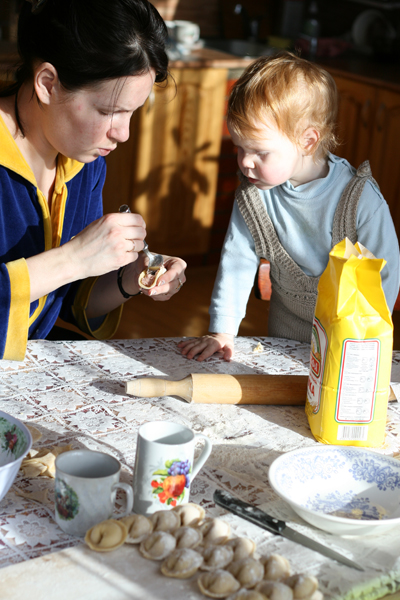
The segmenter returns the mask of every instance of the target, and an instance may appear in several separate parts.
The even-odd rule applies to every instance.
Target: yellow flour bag
[[[380,272],[386,263],[385,259],[377,259],[358,242],[355,246],[346,238],[330,251],[328,264],[319,281],[318,294],[312,331],[310,366],[306,407],[306,412],[312,433],[317,440],[327,444],[378,447],[382,445],[384,440],[393,348],[393,323],[382,287]]]

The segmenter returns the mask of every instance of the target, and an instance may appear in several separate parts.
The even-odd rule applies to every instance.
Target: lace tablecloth
[[[268,469],[273,460],[284,452],[317,443],[310,432],[304,408],[296,407],[187,404],[174,397],[139,399],[125,395],[125,381],[147,375],[181,379],[190,373],[269,374],[308,374],[309,346],[298,342],[268,338],[237,338],[234,360],[230,364],[214,357],[202,363],[186,360],[177,349],[177,338],[160,339],[60,342],[30,341],[24,362],[0,361],[0,408],[38,429],[42,435],[35,448],[68,445],[104,451],[116,457],[123,465],[122,480],[131,483],[135,454],[137,430],[143,422],[151,420],[174,420],[208,436],[213,442],[213,452],[191,486],[191,500],[202,505],[210,516],[220,516],[231,524],[235,534],[252,537],[262,554],[279,553],[288,558],[295,572],[304,572],[315,575],[326,598],[343,599],[359,598],[373,600],[400,588],[400,537],[397,531],[380,537],[342,538],[324,533],[306,524],[278,498],[268,484]],[[60,530],[54,519],[53,491],[54,480],[42,477],[32,479],[24,478],[20,470],[14,485],[0,504],[0,568],[83,543]],[[271,514],[290,522],[291,526],[339,550],[363,565],[365,573],[350,569],[285,539],[268,533],[215,506],[212,499],[215,488],[228,490],[244,501],[257,504]],[[390,404],[385,446],[379,452],[400,458],[400,410],[398,401]],[[40,503],[19,496],[17,491],[28,492],[46,489],[50,490],[50,503]],[[400,352],[393,354],[392,381],[400,382]],[[260,341],[263,347],[261,354],[252,351]]]

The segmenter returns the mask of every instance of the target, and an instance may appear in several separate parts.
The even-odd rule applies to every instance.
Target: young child
[[[366,161],[357,171],[345,160],[330,153],[336,145],[335,128],[338,100],[335,82],[329,74],[320,67],[287,51],[271,57],[262,57],[250,65],[234,86],[228,104],[228,128],[237,150],[241,184],[237,190],[231,219],[225,240],[210,307],[210,334],[200,338],[185,340],[179,344],[183,355],[201,361],[219,351],[227,361],[233,356],[235,335],[244,316],[248,299],[261,257],[270,261],[272,290],[268,326],[270,336],[309,342],[317,294],[318,280],[327,265],[330,250],[346,236],[354,243],[358,241],[376,256],[388,261],[382,272],[382,282],[388,305],[392,311],[399,289],[399,245],[388,206],[381,194]]]

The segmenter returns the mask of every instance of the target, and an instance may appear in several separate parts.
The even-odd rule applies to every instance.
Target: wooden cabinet
[[[212,68],[184,68],[171,70],[177,88],[171,83],[167,86],[154,86],[154,92],[143,108],[132,116],[130,139],[115,150],[107,159],[107,176],[104,192],[104,213],[116,211],[121,204],[128,204],[133,212],[141,213],[147,224],[147,240],[151,250],[172,255],[185,256],[208,252],[211,227],[213,222],[226,89],[228,69]]]
[[[370,161],[372,172],[380,187],[382,193],[389,205],[398,236],[400,239],[400,87],[398,92],[392,89],[387,89],[371,84],[364,83],[350,78],[334,75],[339,92],[340,98],[338,121],[338,132],[342,143],[337,150],[337,154],[346,158],[353,166],[358,167],[366,158]]]

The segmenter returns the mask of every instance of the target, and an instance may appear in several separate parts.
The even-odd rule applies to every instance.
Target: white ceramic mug
[[[111,517],[122,517],[131,513],[133,504],[133,490],[128,484],[119,482],[121,466],[118,460],[105,453],[87,450],[73,450],[58,455],[55,462],[56,471],[55,486],[55,517],[58,524],[66,533],[77,536],[84,536],[89,529],[96,524]],[[126,492],[126,509],[123,514],[113,515],[116,494],[119,487]]]
[[[171,508],[179,504],[188,502],[191,482],[210,455],[212,447],[210,440],[202,434],[196,433],[183,425],[168,421],[154,421],[143,424],[139,429],[133,481],[134,499],[133,511],[137,513],[148,515],[160,510]],[[200,438],[206,443],[200,455],[193,464],[195,444]]]
[[[200,37],[200,27],[195,23],[189,21],[179,20],[174,20],[174,27],[173,34],[176,42],[185,46],[190,47],[194,45],[198,41]]]

